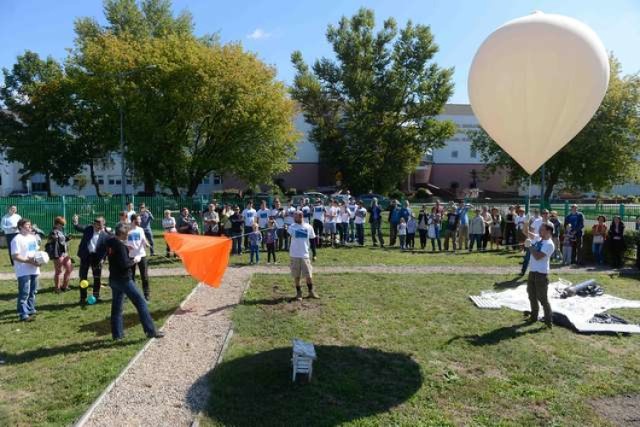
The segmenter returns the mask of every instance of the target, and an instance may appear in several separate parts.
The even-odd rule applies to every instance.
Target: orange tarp
[[[223,276],[228,264],[232,243],[231,239],[224,237],[218,237],[194,235],[174,233],[164,233],[164,237],[172,251],[176,252],[181,259],[187,272],[193,277],[207,285],[215,287],[219,287]]]

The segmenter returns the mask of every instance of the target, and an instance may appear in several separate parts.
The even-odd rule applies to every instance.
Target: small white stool
[[[299,339],[293,339],[293,353],[292,362],[293,368],[292,381],[295,382],[297,374],[301,373],[308,375],[308,381],[311,381],[313,369],[313,362],[316,358],[315,348],[312,343],[305,342]]]

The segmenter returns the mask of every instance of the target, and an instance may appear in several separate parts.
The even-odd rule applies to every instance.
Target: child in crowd
[[[406,245],[408,249],[414,249],[416,229],[417,229],[417,224],[416,219],[412,213],[411,212],[407,222],[407,240]]]
[[[573,247],[575,243],[576,238],[575,237],[575,233],[572,229],[571,225],[567,224],[565,227],[565,232],[563,238],[562,245],[563,261],[563,265],[567,265],[571,264],[572,257],[573,253]]]
[[[271,263],[271,257],[273,257],[273,263],[276,264],[276,243],[278,240],[278,230],[277,225],[274,219],[269,219],[265,233],[265,241],[267,252],[268,259],[267,264]]]
[[[172,216],[170,210],[164,210],[164,216],[162,222],[162,226],[164,231],[168,233],[173,233],[177,232],[176,225],[176,220]],[[166,257],[170,257],[171,253],[170,247],[167,242],[166,247]],[[172,255],[176,256],[175,251]]]
[[[399,223],[397,227],[398,227],[398,234],[397,232],[400,242],[400,249],[402,250],[406,250],[407,225],[404,219],[405,218],[401,218]]]
[[[250,264],[254,264],[254,256],[255,258],[255,264],[259,263],[259,254],[260,248],[262,241],[262,235],[258,224],[254,223],[252,227],[252,232],[248,235],[249,240],[250,258]]]

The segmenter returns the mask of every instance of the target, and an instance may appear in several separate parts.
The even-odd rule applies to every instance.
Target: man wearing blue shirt
[[[469,224],[468,211],[471,207],[471,205],[467,204],[466,205],[461,201],[457,210],[455,211],[458,216],[459,223],[458,232],[458,248],[462,249],[464,243],[464,250],[468,249],[469,235]]]
[[[388,220],[390,224],[390,246],[394,246],[396,241],[397,233],[397,227],[400,221],[401,215],[401,209],[398,205],[398,200],[393,200],[390,205],[390,209],[389,216]]]
[[[582,250],[583,238],[584,221],[584,217],[583,213],[578,211],[578,207],[575,203],[571,207],[571,212],[565,217],[564,225],[570,224],[573,232],[575,232],[576,244],[575,249],[572,254],[572,263],[583,264]]]
[[[382,214],[382,210],[378,204],[377,198],[373,198],[372,205],[370,210],[371,214],[369,218],[369,222],[371,227],[373,246],[377,246],[377,242],[376,237],[380,240],[380,247],[384,247],[384,243],[383,236],[381,230]]]

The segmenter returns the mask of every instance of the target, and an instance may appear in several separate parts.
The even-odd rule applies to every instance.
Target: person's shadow
[[[446,346],[458,340],[463,339],[475,346],[497,345],[504,340],[508,340],[518,338],[526,335],[538,333],[545,330],[547,326],[542,326],[537,328],[522,330],[522,328],[530,324],[526,322],[521,322],[521,323],[498,328],[480,335],[476,334],[477,335],[456,336],[447,341]]]
[[[292,348],[279,348],[226,361],[216,367],[209,377],[203,377],[192,386],[188,398],[193,410],[204,410],[207,415],[221,424],[239,426],[274,425],[317,425],[332,426],[382,413],[410,399],[420,388],[423,382],[423,376],[419,366],[409,355],[359,347],[316,346],[317,359],[313,365],[313,379],[308,383],[305,375],[299,376],[297,382],[292,382]],[[210,401],[202,408],[203,387],[208,387],[211,392]]]

